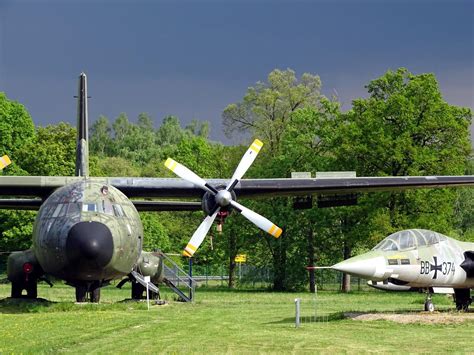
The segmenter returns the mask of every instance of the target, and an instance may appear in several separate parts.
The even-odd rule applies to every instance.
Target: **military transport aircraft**
[[[427,297],[425,304],[425,310],[434,311],[434,305],[431,299],[431,295],[436,288],[445,289],[447,294],[454,288],[454,298],[457,310],[467,310],[471,302],[470,289],[474,287],[474,243],[458,241],[436,232],[422,229],[411,229],[397,232],[386,237],[369,252],[350,258],[332,266],[332,269],[371,280],[372,285],[377,288],[389,290],[394,290],[414,288],[427,290]],[[384,281],[380,286],[379,281]],[[439,289],[437,293],[443,292]]]
[[[203,209],[207,216],[191,239],[183,254],[190,257],[201,243],[218,214],[221,222],[231,209],[239,212],[260,228],[278,238],[282,230],[265,218],[236,202],[237,196],[244,198],[320,194],[329,195],[359,192],[396,190],[410,188],[427,188],[474,185],[474,176],[380,177],[293,179],[241,179],[254,160],[262,145],[257,139],[242,158],[231,180],[211,180],[205,181],[180,164],[170,159],[165,165],[184,179],[119,177],[103,178],[89,176],[88,156],[87,81],[85,73],[79,75],[76,165],[76,177],[54,176],[0,176],[0,204],[0,208],[39,210],[33,227],[32,246],[29,250],[11,253],[7,262],[7,273],[12,285],[12,297],[37,298],[37,282],[49,274],[76,288],[76,300],[98,302],[100,297],[100,289],[112,280],[127,277],[132,281],[132,298],[141,298],[143,294],[143,276],[149,276],[154,284],[163,281],[163,264],[159,255],[142,250],[143,229],[138,211],[183,210],[194,210]],[[129,198],[196,198],[202,202],[162,201],[142,201]]]

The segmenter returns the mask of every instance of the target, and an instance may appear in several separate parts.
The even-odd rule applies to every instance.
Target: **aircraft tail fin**
[[[88,111],[87,98],[88,100],[87,91],[87,78],[85,73],[81,73],[79,76],[78,95],[77,97],[78,101],[77,118],[77,135],[76,158],[75,176],[89,176],[89,163],[88,140]]]

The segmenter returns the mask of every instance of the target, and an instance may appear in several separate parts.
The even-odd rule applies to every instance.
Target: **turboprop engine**
[[[163,260],[159,252],[142,252],[137,264],[137,268],[140,274],[144,276],[149,276],[152,283],[157,284],[162,283],[164,278],[163,265]]]
[[[254,161],[264,143],[256,139],[250,146],[242,158],[227,186],[223,186],[215,187],[209,184],[203,179],[186,167],[170,158],[165,162],[165,166],[183,179],[206,191],[202,202],[203,208],[207,215],[204,220],[195,232],[183,252],[184,256],[191,257],[202,243],[210,228],[219,213],[227,215],[230,209],[235,210],[240,213],[259,228],[277,238],[281,235],[282,229],[275,225],[271,221],[255,212],[236,202],[236,196],[234,189],[237,184]]]

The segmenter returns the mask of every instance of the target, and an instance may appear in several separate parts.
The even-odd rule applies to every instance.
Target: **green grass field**
[[[9,285],[0,285],[0,353],[73,352],[125,353],[129,352],[168,353],[194,352],[199,353],[241,353],[388,352],[472,352],[472,337],[474,333],[474,317],[461,323],[431,324],[420,323],[402,324],[385,320],[361,321],[343,318],[343,312],[417,312],[423,308],[424,295],[415,293],[389,293],[378,291],[364,291],[347,294],[325,291],[319,292],[316,300],[309,293],[278,293],[238,290],[232,291],[216,288],[201,288],[197,290],[195,303],[189,304],[174,301],[170,292],[164,295],[170,302],[164,306],[153,306],[149,312],[145,303],[120,302],[131,294],[129,288],[119,290],[110,286],[102,290],[102,302],[98,305],[74,305],[74,289],[57,283],[53,288],[41,285],[39,289],[39,296],[51,302],[18,303],[7,299],[10,291]],[[302,298],[302,315],[306,321],[314,314],[316,304],[319,313],[330,315],[328,322],[305,322],[296,330],[294,323],[294,301],[296,297]],[[436,295],[434,300],[442,315],[453,309],[452,301],[443,295]]]

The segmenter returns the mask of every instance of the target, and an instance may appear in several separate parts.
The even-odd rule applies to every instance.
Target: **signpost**
[[[246,254],[237,254],[235,258],[235,262],[240,263],[245,263],[246,261]]]
[[[150,276],[144,276],[144,280],[146,284],[146,290],[147,304],[148,310],[150,309],[149,294],[149,290]]]
[[[300,325],[300,310],[301,298],[295,298],[295,326],[297,329]]]
[[[246,262],[246,254],[237,254],[235,258],[235,262],[238,263],[239,267],[239,282],[241,279],[241,264]]]

